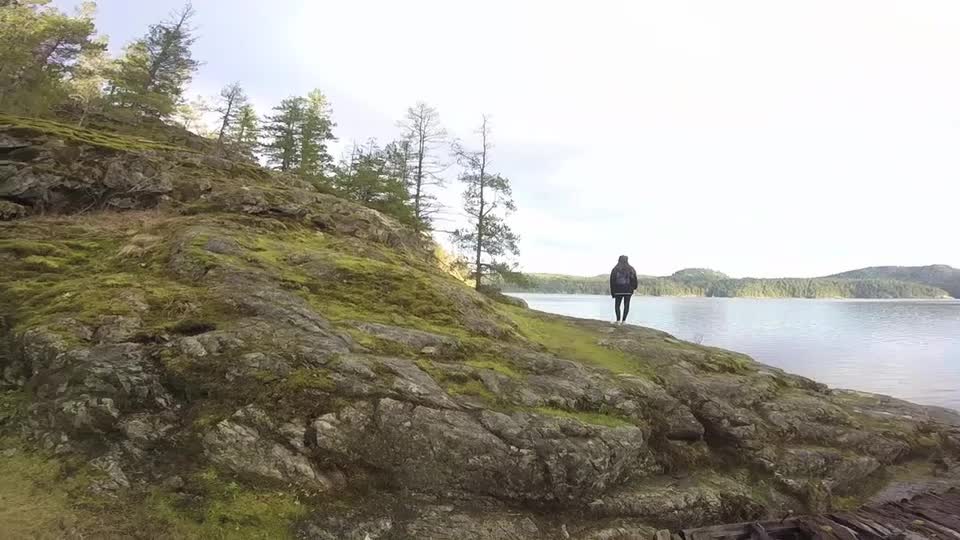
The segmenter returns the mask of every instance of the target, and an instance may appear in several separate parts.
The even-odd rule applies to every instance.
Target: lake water
[[[919,403],[960,409],[960,300],[912,301],[841,300],[633,297],[629,323],[663,330],[679,338],[745,353],[759,361],[837,387],[886,394]],[[537,310],[571,316],[614,321],[613,300],[607,296],[581,295],[517,294]]]

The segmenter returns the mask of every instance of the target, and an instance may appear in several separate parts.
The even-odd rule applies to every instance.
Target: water
[[[890,395],[919,403],[960,409],[960,300],[915,301],[687,298],[659,297],[633,297],[629,322],[662,330],[683,339],[746,353],[759,361],[840,388],[847,388]],[[517,294],[537,310],[584,318],[613,321],[613,300],[605,296],[583,295]]]

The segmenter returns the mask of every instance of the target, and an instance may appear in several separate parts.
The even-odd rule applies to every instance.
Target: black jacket
[[[625,295],[632,295],[638,286],[638,281],[636,272],[634,268],[626,262],[620,262],[612,269],[610,277],[610,290],[612,296]],[[628,273],[630,283],[622,284],[616,282],[616,276],[622,272]]]

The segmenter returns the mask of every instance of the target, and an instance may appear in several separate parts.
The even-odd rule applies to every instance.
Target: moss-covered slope
[[[0,200],[10,210],[0,225],[0,371],[0,499],[6,503],[0,515],[16,536],[183,538],[559,538],[637,538],[659,527],[679,527],[855,504],[895,482],[947,476],[960,446],[957,415],[870,395],[834,391],[731,352],[684,343],[660,332],[554,317],[491,301],[441,270],[430,243],[380,214],[324,194],[297,178],[274,175],[256,167],[138,138],[0,117]]]

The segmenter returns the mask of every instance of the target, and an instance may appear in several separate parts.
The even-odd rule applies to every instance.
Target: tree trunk
[[[482,283],[482,263],[483,241],[485,210],[485,200],[484,196],[485,180],[485,172],[487,153],[487,146],[486,119],[484,119],[482,130],[482,141],[481,162],[479,170],[479,206],[477,230],[475,262],[476,266],[476,289],[480,290]]]
[[[231,94],[228,100],[227,107],[223,117],[221,127],[219,131],[218,142],[218,150],[222,152],[223,148],[223,141],[226,130],[229,124],[229,120],[231,115],[235,100],[234,94]]]
[[[417,171],[415,181],[415,194],[414,198],[415,210],[415,219],[414,228],[417,233],[421,231],[422,213],[421,199],[422,195],[423,171],[425,139],[425,134],[422,126],[420,126],[418,137],[418,156]]]

